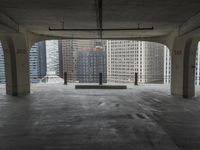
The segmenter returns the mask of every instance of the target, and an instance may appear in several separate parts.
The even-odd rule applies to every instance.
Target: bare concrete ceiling
[[[200,12],[200,0],[102,0],[102,29],[111,28],[137,28],[139,23],[141,27],[149,27],[153,26],[155,30],[145,31],[102,31],[102,38],[120,38],[141,37],[145,37],[165,35],[169,33]],[[49,31],[48,28],[62,28],[62,20],[65,24],[64,28],[69,29],[95,29],[99,27],[98,17],[98,0],[0,0],[0,12],[5,15],[11,18],[18,24],[30,31],[39,34],[43,34],[53,36],[61,36],[71,38],[99,38],[99,32],[95,31]]]

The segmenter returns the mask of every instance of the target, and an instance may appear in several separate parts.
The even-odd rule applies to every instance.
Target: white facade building
[[[136,72],[137,72],[140,77],[142,74],[142,69],[139,69],[140,66],[142,61],[142,56],[140,55],[143,44],[142,42],[130,41],[122,41],[112,40],[108,40],[107,43],[107,81],[110,82],[134,82],[134,76]],[[142,82],[142,78],[139,78],[140,82]]]
[[[198,48],[196,54],[196,62],[195,67],[196,65],[195,79],[195,83],[198,87],[200,84],[200,43],[198,43]]]
[[[58,40],[49,40],[47,41],[46,42],[46,46],[47,62],[47,75],[59,75],[59,59],[58,44]]]
[[[137,41],[127,41],[129,40],[121,41],[117,40],[113,41],[108,39],[107,44],[107,76],[108,82],[122,82],[127,83],[134,82],[135,78],[135,73],[138,73],[138,81],[141,83],[159,83],[163,82],[163,60],[164,46],[160,44],[147,42]]]
[[[164,84],[170,84],[171,80],[171,56],[170,51],[165,45],[164,48]]]

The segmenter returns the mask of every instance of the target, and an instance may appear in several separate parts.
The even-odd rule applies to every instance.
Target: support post
[[[171,82],[171,94],[181,96],[185,98],[190,98],[194,96],[195,96],[195,69],[196,53],[198,42],[198,40],[190,38],[186,38],[182,39],[183,38],[179,39],[176,39],[174,46],[172,50],[172,59]]]
[[[30,88],[29,69],[29,50],[28,41],[23,34],[12,34],[14,35],[9,35],[2,38],[2,44],[4,52],[5,69],[6,81],[6,94],[14,96],[25,95],[29,93],[30,93]]]
[[[135,73],[135,85],[138,85],[138,73]]]
[[[99,73],[99,85],[102,85],[102,73]]]
[[[67,85],[67,72],[64,72],[64,84]]]

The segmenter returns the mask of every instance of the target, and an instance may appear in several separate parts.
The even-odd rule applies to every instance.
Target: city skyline
[[[163,66],[163,70],[164,74],[163,76],[164,84],[170,84],[171,70],[171,60],[170,53],[169,49],[165,46],[164,47],[163,54],[164,56],[163,61],[163,65],[159,66]],[[60,65],[59,61],[60,61],[59,57],[60,53],[59,42],[57,41],[49,41],[53,43],[53,47],[51,44],[46,46],[48,50],[48,46],[52,48],[51,49],[55,53],[50,55],[53,56],[56,63],[55,68],[57,68],[55,72],[58,74],[60,73],[61,69],[59,69]],[[1,69],[0,78],[0,83],[5,83],[5,75],[3,56],[3,50],[1,44],[0,46],[0,71]],[[108,61],[107,68],[107,74],[109,81],[113,82],[115,77],[114,76],[111,81],[110,77],[112,76],[111,74],[110,65],[111,55],[108,55],[110,52],[108,51],[109,47],[109,42],[112,42],[108,40],[104,42],[106,42],[107,49],[107,63]],[[198,61],[200,58],[200,54],[197,50],[196,69],[196,76],[195,81],[196,85],[200,85],[200,79],[199,81],[200,73],[200,61]],[[89,46],[83,42],[83,44],[78,44],[80,45],[73,49],[76,49],[74,54],[74,51],[72,57],[70,56],[69,58],[74,58],[77,54],[76,50],[80,50],[83,51],[88,48],[93,46],[94,47],[96,46],[92,45]],[[145,73],[141,73],[141,68],[134,67],[134,65],[133,64],[131,68],[131,65],[126,63],[125,67],[130,69],[137,71],[139,76],[143,76],[144,79],[144,74]],[[33,56],[36,58],[35,63],[38,61],[42,61],[44,64],[46,61],[46,69],[47,67],[48,69],[48,64],[52,64],[47,62],[48,54],[44,54],[47,56],[39,59],[38,58],[36,59],[37,56]],[[73,59],[69,60],[71,61],[73,60],[72,64],[75,66],[71,68],[72,69],[76,75],[78,73],[74,70],[78,69],[77,63],[75,64],[78,60],[74,61]],[[40,70],[39,71],[44,73],[39,73],[43,76],[48,71],[43,68],[42,70],[39,66]],[[33,78],[37,80],[35,75],[34,72],[30,73],[31,79],[34,83]],[[134,72],[131,73],[132,78],[126,79],[128,81],[133,82],[134,78]],[[141,41],[137,43],[140,43],[141,47],[145,47],[145,42],[141,42]],[[138,80],[142,83],[149,82],[142,79],[138,78],[140,79]],[[138,57],[138,62],[139,66],[142,59],[143,58]],[[32,48],[33,49],[37,47],[35,43]],[[120,60],[121,64],[127,60]],[[79,40],[67,40],[73,42],[77,41]],[[130,44],[131,42],[134,43],[134,41],[128,41],[130,42],[125,41]],[[199,51],[200,47],[198,44],[198,49]],[[48,40],[43,43],[48,43]],[[118,75],[120,75],[120,73],[118,70]],[[146,47],[148,47],[148,44],[146,44]],[[151,50],[150,54],[153,54]],[[115,42],[120,42],[118,41],[112,41]],[[135,45],[137,45],[136,42],[135,40]],[[73,70],[74,67],[75,67],[77,68]],[[125,73],[128,75],[130,73]],[[129,52],[128,56],[131,53]],[[125,59],[129,59],[127,58],[122,58]],[[102,40],[98,40],[96,41],[100,41]],[[30,64],[30,68],[32,67]],[[154,74],[155,76],[155,72],[154,70]],[[148,75],[151,73],[147,73]],[[134,58],[131,59],[135,59],[135,56]],[[41,52],[41,50],[38,51]],[[140,53],[139,50],[138,53]],[[137,55],[140,56],[140,55],[141,54]],[[38,78],[40,78],[39,75]],[[126,48],[129,49],[131,48]],[[148,62],[147,65],[149,64]]]

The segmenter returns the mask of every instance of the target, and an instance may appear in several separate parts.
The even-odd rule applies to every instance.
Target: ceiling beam
[[[11,18],[5,14],[1,12],[0,13],[0,32],[18,32],[19,30],[19,25]]]
[[[96,8],[96,16],[97,28],[99,32],[99,37],[102,38],[102,33],[103,23],[102,19],[103,21],[103,14],[102,10],[103,12],[102,7],[102,0],[95,0]]]
[[[194,31],[198,29],[200,29],[200,13],[197,13],[197,14],[191,17],[180,26],[179,27],[179,35],[184,35]]]

